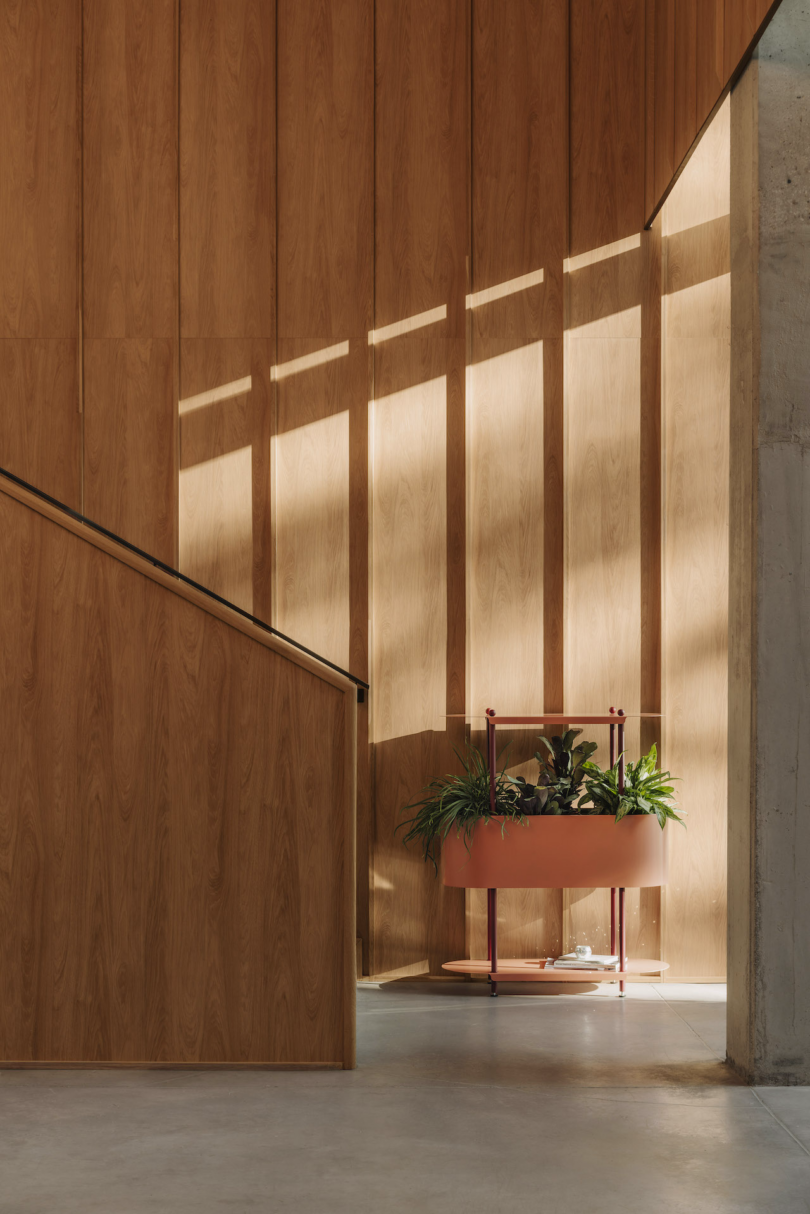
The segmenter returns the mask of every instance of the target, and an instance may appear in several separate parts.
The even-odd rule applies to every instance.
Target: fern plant
[[[430,861],[438,872],[437,844],[454,828],[465,836],[465,843],[469,849],[477,821],[490,821],[492,816],[489,773],[484,755],[474,746],[468,742],[464,753],[455,752],[462,766],[462,772],[435,778],[421,793],[419,797],[404,807],[402,813],[414,810],[413,816],[400,823],[398,829],[405,830],[403,844],[419,841],[425,862]],[[503,830],[507,821],[523,822],[524,818],[516,790],[501,769],[496,775],[496,793],[495,814],[504,817]]]
[[[582,812],[577,804],[589,759],[597,748],[597,743],[585,742],[573,745],[582,730],[568,730],[565,734],[553,736],[550,740],[542,734],[539,739],[546,748],[546,753],[537,752],[535,756],[540,766],[540,774],[537,784],[531,785],[522,776],[510,780],[518,790],[521,809],[527,816],[548,815],[574,815]]]
[[[579,812],[614,816],[617,822],[627,816],[654,814],[663,830],[669,819],[685,825],[674,804],[674,787],[669,783],[673,778],[669,773],[657,769],[657,748],[654,744],[648,754],[635,763],[626,763],[624,791],[619,790],[619,761],[605,771],[597,763],[585,762],[585,791],[579,803]]]

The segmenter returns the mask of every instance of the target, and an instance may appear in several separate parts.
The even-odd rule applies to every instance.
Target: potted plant
[[[464,754],[455,751],[462,768],[461,774],[437,777],[423,790],[419,799],[408,804],[402,812],[415,811],[414,816],[402,822],[398,828],[404,830],[403,844],[418,842],[422,848],[425,862],[430,861],[437,873],[439,855],[436,847],[453,832],[469,846],[478,822],[487,823],[494,818],[500,823],[501,833],[505,834],[507,822],[522,822],[524,818],[517,784],[506,776],[505,769],[495,774],[496,814],[492,815],[490,777],[485,758],[476,747],[468,743]]]
[[[416,810],[403,841],[421,840],[425,856],[436,866],[436,843],[442,841],[443,883],[451,886],[493,888],[637,887],[667,884],[667,860],[663,828],[668,820],[681,821],[674,805],[669,773],[658,771],[656,747],[635,764],[626,763],[622,782],[619,760],[605,771],[590,758],[597,746],[591,742],[575,743],[580,731],[572,731],[543,741],[546,751],[535,755],[541,767],[536,785],[497,772],[495,814],[491,808],[489,772],[484,757],[470,746],[462,776],[433,781],[421,798],[407,807]]]

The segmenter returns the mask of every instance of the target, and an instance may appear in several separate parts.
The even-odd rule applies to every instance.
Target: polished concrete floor
[[[490,997],[479,984],[438,981],[362,984],[358,993],[358,1069],[354,1072],[0,1072],[0,1211],[4,1214],[201,1214],[249,1211],[298,1214],[543,1212],[650,1214],[654,1211],[717,1214],[810,1212],[810,1089],[750,1089],[736,1084],[724,1066],[724,987],[633,986],[624,1001],[608,986],[584,992]]]

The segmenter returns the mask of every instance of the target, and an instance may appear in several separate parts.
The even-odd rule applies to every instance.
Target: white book
[[[617,955],[605,955],[593,954],[588,957],[578,957],[574,952],[559,957],[554,963],[556,967],[563,968],[589,969],[594,970],[618,968],[619,959]]]

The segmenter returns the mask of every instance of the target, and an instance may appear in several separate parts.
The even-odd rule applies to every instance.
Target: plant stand
[[[487,976],[493,998],[498,995],[498,982],[618,982],[620,997],[624,997],[626,977],[659,972],[669,968],[668,963],[653,959],[632,959],[627,958],[625,900],[625,887],[664,885],[667,879],[665,841],[657,820],[644,817],[628,818],[616,826],[611,819],[575,816],[532,819],[528,822],[555,823],[546,827],[547,840],[538,835],[532,842],[533,852],[527,857],[513,837],[506,846],[501,836],[476,838],[467,860],[459,854],[465,843],[450,836],[444,841],[444,880],[447,885],[487,889],[487,960],[450,961],[441,967],[449,972]],[[499,959],[497,940],[497,878],[501,888],[541,888],[586,887],[611,889],[610,952],[620,957],[619,971],[556,969],[544,959]],[[487,761],[490,779],[490,805],[495,817],[496,797],[496,756],[495,733],[497,725],[609,725],[610,734],[610,765],[615,765],[618,745],[620,790],[624,789],[624,737],[627,714],[611,709],[609,716],[587,715],[574,720],[561,714],[538,716],[500,716],[487,709]],[[594,847],[583,848],[581,863],[571,849],[572,828],[594,830],[594,825],[609,821],[615,830],[631,824],[619,847],[603,848],[604,854],[594,854]],[[542,879],[535,882],[530,878],[533,868]],[[622,851],[625,841],[631,844],[625,856]]]

